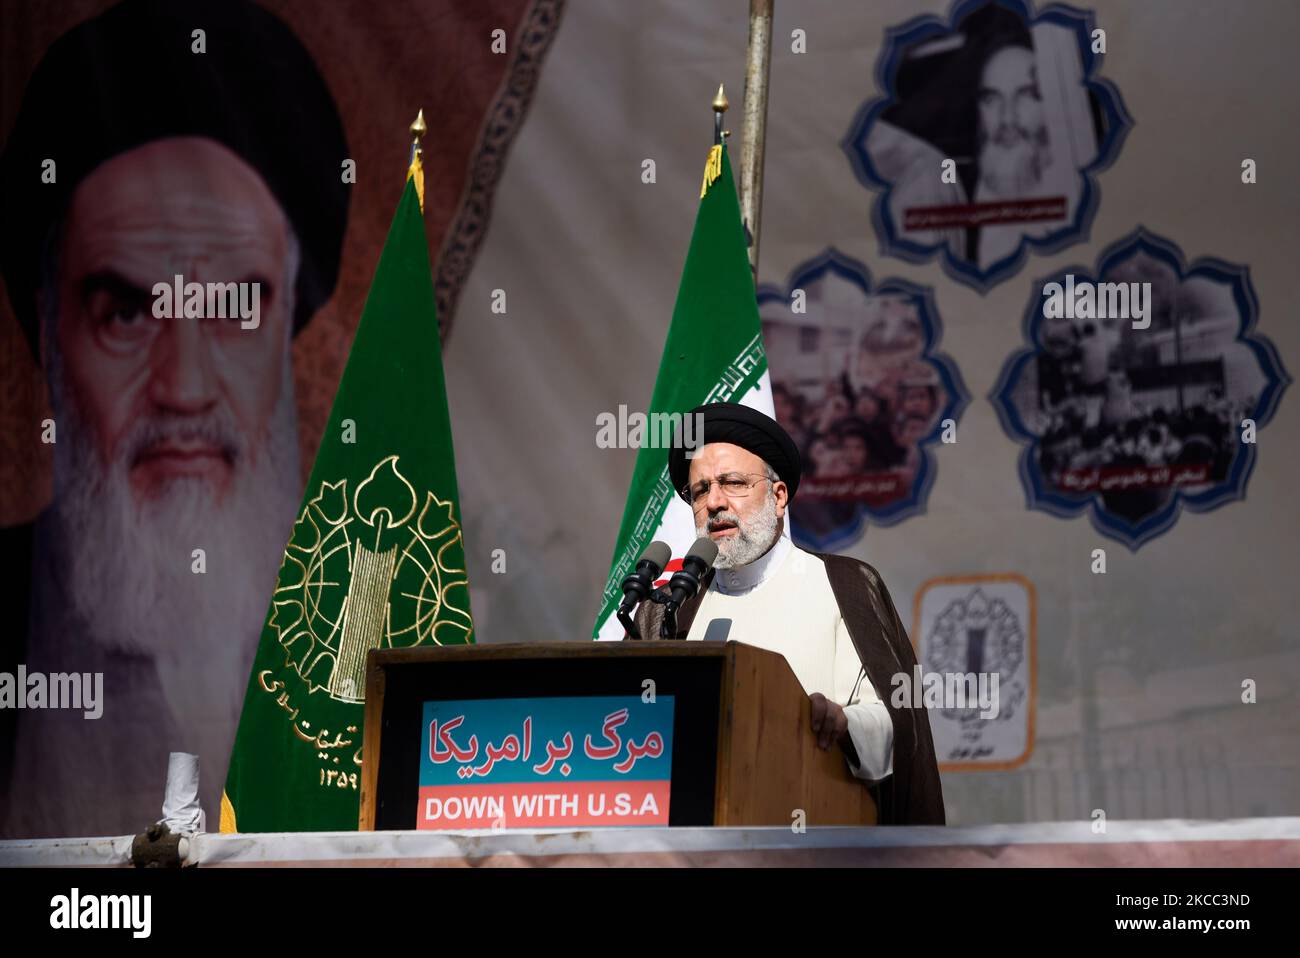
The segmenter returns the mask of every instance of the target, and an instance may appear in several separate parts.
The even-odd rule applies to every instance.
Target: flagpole
[[[774,0],[750,0],[749,33],[743,108],[743,124],[739,192],[742,220],[751,238],[749,250],[751,269],[757,282],[767,108],[768,99]]]

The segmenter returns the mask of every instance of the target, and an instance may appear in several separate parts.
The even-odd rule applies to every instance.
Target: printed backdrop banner
[[[918,607],[912,638],[928,661],[977,663],[1026,697],[993,719],[945,716],[944,791],[949,823],[1113,820],[1300,815],[1299,617],[1300,415],[1291,378],[1300,367],[1300,325],[1293,322],[1300,202],[1289,172],[1300,149],[1294,37],[1300,36],[1300,7],[1287,0],[1203,0],[1192,17],[1180,0],[1042,3],[1037,0],[881,0],[868,4],[776,4],[757,284],[780,294],[761,309],[769,380],[803,396],[804,411],[865,399],[820,460],[836,480],[846,455],[881,454],[871,483],[917,468],[907,498],[864,486],[817,527],[836,549],[877,566],[900,607]],[[640,450],[601,446],[598,417],[649,410],[699,199],[701,164],[719,82],[731,96],[729,153],[739,158],[748,12],[744,3],[491,3],[266,1],[307,49],[335,103],[355,170],[335,292],[291,340],[297,461],[257,472],[255,432],[272,430],[281,353],[267,347],[257,376],[217,377],[195,413],[182,376],[122,405],[105,399],[132,376],[89,329],[91,315],[127,332],[132,288],[100,284],[92,301],[60,297],[59,310],[88,330],[47,384],[7,300],[0,321],[0,512],[7,565],[36,570],[31,582],[7,580],[6,605],[49,641],[14,659],[34,670],[104,673],[104,717],[89,722],[74,710],[39,712],[40,735],[77,755],[67,774],[35,789],[63,819],[12,824],[6,834],[123,834],[157,819],[167,750],[199,752],[210,824],[252,651],[202,623],[244,617],[255,637],[324,423],[407,160],[407,124],[421,106],[428,121],[426,222],[434,265],[476,642],[588,640],[599,613]],[[289,502],[285,509],[248,507],[251,526],[216,522],[187,497],[127,508],[157,464],[131,475],[135,458],[191,420],[232,466],[229,501]],[[0,137],[10,137],[33,69],[53,40],[109,2],[8,3],[0,44]],[[1069,275],[1151,281],[1157,308],[1150,327],[1043,316],[1043,285]],[[221,182],[274,227],[275,197],[225,165]],[[59,487],[54,467],[93,477],[88,437],[106,438],[102,481]],[[96,189],[99,208],[113,195],[167,197],[157,176],[142,193],[126,167],[116,190]],[[165,655],[154,621],[187,623],[185,655]],[[237,677],[233,696],[183,681],[194,668]],[[269,283],[286,273],[294,250],[283,242],[260,268]],[[261,333],[284,333],[289,303],[265,306]],[[197,742],[177,730],[175,713],[202,714]],[[89,249],[94,217],[64,235]],[[106,574],[130,557],[132,590]],[[45,265],[82,271],[70,247]],[[53,385],[85,405],[49,408]],[[792,294],[806,281],[807,314],[792,312]],[[45,418],[57,419],[57,443],[40,442]],[[32,523],[62,497],[59,522]],[[255,603],[202,599],[257,592]],[[451,311],[447,273],[462,279]]]
[[[432,290],[443,335],[451,332],[466,278],[481,245],[507,152],[524,118],[560,16],[561,0],[342,2],[222,0],[22,0],[6,4],[0,48],[4,295],[0,300],[0,539],[14,574],[0,588],[7,620],[0,632],[0,671],[103,673],[103,716],[84,722],[77,711],[0,712],[0,837],[133,833],[158,818],[169,751],[199,754],[201,799],[211,828],[270,591],[318,447],[409,161],[410,125],[422,108],[427,123],[423,222],[433,265]],[[257,282],[259,315],[253,324],[155,320],[149,301],[155,283]],[[376,399],[338,409],[341,429],[328,440],[361,449],[414,414]],[[422,422],[411,454],[435,456],[435,430]],[[310,584],[333,595],[339,580]]]
[[[832,548],[872,562],[903,610],[928,581],[1017,577],[929,589],[917,627],[904,617],[934,664],[979,662],[1016,701],[994,719],[945,718],[944,791],[949,822],[1088,821],[1098,807],[1111,819],[1300,813],[1300,327],[1293,322],[1300,202],[1286,172],[1300,151],[1300,130],[1283,118],[1300,110],[1293,41],[1300,10],[1286,2],[1204,2],[1193,18],[1178,0],[957,4],[948,0],[881,0],[870,4],[776,4],[758,283],[781,296],[762,303],[769,373],[802,396],[806,413],[829,400],[843,410],[843,371],[863,351],[870,378],[889,385],[895,357],[919,358],[947,386],[931,356],[942,355],[969,399],[946,443],[941,423],[923,417],[934,402],[929,389],[906,391],[904,463],[916,452],[933,478],[922,501],[851,501],[825,531],[857,527]],[[732,155],[739,153],[747,8],[683,0],[635,6],[571,3],[497,199],[498,215],[463,299],[480,305],[480,322],[460,317],[449,351],[449,402],[477,431],[456,427],[478,641],[584,636],[606,582],[609,539],[622,512],[637,451],[597,448],[595,416],[643,408],[657,374],[683,255],[682,225],[695,209],[701,128],[708,130],[710,101],[720,81],[731,96]],[[1203,358],[1223,360],[1224,397],[1239,405],[1253,400],[1259,419],[1255,445],[1242,448],[1243,491],[1191,506],[1135,551],[1092,516],[1102,492],[1070,492],[1071,510],[1044,508],[1053,466],[1027,438],[1003,428],[996,395],[1003,369],[1037,340],[1026,336],[1025,314],[1041,283],[1074,269],[1094,275],[1140,227],[1182,257],[1153,260],[1179,279],[1180,347],[1157,310],[1147,333],[1128,327],[1121,346],[1094,359],[1103,374],[1114,364],[1128,376],[1136,406],[1177,408],[1175,378],[1182,375],[1185,409],[1215,386],[1196,380]],[[1005,23],[1013,40],[997,67],[1033,67],[1039,82],[983,97],[988,117],[1020,117],[1000,134],[1012,170],[1043,172],[1036,194],[1068,197],[1067,219],[990,224],[973,247],[956,242],[905,255],[906,232],[892,246],[871,216],[883,188],[863,183],[848,141],[864,107],[903,92],[880,67],[896,63],[914,81],[904,111],[920,122],[926,109],[963,112],[914,175],[934,187],[969,190],[979,81],[938,68],[963,48],[987,52]],[[804,277],[830,250],[870,277],[865,291],[834,268]],[[1247,337],[1269,340],[1281,367],[1270,394],[1263,355]],[[910,59],[902,33],[929,17],[934,31]],[[1252,300],[1222,295],[1228,277],[1247,269]],[[942,184],[938,152],[956,160],[957,185]],[[507,288],[509,317],[491,315],[493,289]],[[1032,502],[1022,461],[1044,476]],[[959,639],[944,655],[933,645],[940,627]],[[834,473],[847,446],[817,453]],[[1242,183],[1242,161],[1257,163],[1257,183]],[[492,574],[492,549],[508,558],[505,574]],[[793,312],[794,289],[805,288],[807,313]],[[961,24],[984,22],[980,38],[961,35]],[[655,183],[642,182],[643,162],[655,160]],[[906,295],[886,297],[893,280],[909,283]],[[1106,53],[1093,53],[1094,31],[1104,30]],[[1084,414],[1102,416],[1104,403],[1083,401]],[[1189,275],[1210,260],[1224,271]]]

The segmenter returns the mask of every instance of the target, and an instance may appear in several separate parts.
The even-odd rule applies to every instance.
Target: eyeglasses
[[[713,484],[716,483],[726,496],[733,499],[747,497],[756,484],[763,481],[771,481],[767,476],[756,474],[726,474],[711,480],[701,480],[693,485],[687,484],[678,493],[697,510],[705,503],[709,496]]]

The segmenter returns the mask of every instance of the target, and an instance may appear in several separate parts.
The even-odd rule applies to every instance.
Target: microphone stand
[[[667,587],[660,587],[648,597],[651,601],[664,606],[664,614],[660,626],[660,639],[675,639],[677,631],[676,624],[676,617],[679,606],[672,598],[671,593]]]
[[[631,608],[621,605],[616,614],[618,620],[624,627],[627,635],[634,640],[641,640],[642,637],[636,624],[631,615],[631,609],[636,607],[635,603]]]
[[[674,638],[676,630],[676,613],[679,605],[673,602],[670,590],[662,585],[647,595],[645,601],[665,605],[665,615],[660,627],[660,639]],[[643,639],[631,613],[640,603],[635,603],[629,606],[625,603],[618,610],[616,614],[618,620],[623,626],[630,637],[635,640]]]

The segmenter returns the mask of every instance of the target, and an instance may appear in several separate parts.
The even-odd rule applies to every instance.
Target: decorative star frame
[[[860,502],[851,521],[820,536],[801,526],[791,513],[791,531],[796,541],[817,551],[833,551],[860,538],[868,521],[884,526],[892,526],[912,516],[924,513],[937,468],[932,448],[940,439],[945,419],[957,422],[971,399],[955,363],[937,348],[942,336],[942,325],[931,288],[892,277],[874,286],[870,272],[864,264],[832,247],[817,256],[795,267],[786,286],[760,284],[756,293],[760,311],[765,303],[778,301],[788,306],[796,289],[805,289],[831,273],[860,289],[864,299],[874,296],[893,295],[907,297],[914,302],[925,342],[919,360],[934,369],[945,392],[945,402],[935,419],[935,426],[916,443],[920,461],[908,495],[879,508]]]
[[[887,31],[875,69],[875,83],[885,94],[861,107],[841,145],[860,183],[878,193],[870,214],[882,253],[920,264],[938,258],[945,272],[954,279],[983,293],[1018,272],[1032,252],[1047,255],[1089,238],[1091,225],[1100,201],[1100,189],[1095,176],[1114,162],[1133,122],[1115,85],[1097,75],[1104,55],[1092,52],[1093,13],[1057,3],[1035,13],[1030,0],[959,0],[946,20],[932,14],[918,17]],[[1072,221],[1040,237],[1023,236],[1013,252],[981,269],[977,264],[955,257],[945,242],[922,243],[905,238],[889,209],[893,184],[878,171],[865,147],[870,132],[885,110],[897,102],[896,78],[906,51],[923,42],[952,35],[967,15],[990,2],[1020,17],[1027,27],[1042,22],[1062,25],[1076,34],[1086,90],[1092,95],[1103,122],[1096,158],[1077,172],[1083,181]]]
[[[1043,287],[1050,282],[1062,283],[1067,273],[1087,282],[1111,275],[1118,266],[1142,253],[1168,266],[1179,282],[1198,276],[1229,288],[1238,318],[1237,341],[1253,353],[1265,382],[1250,416],[1260,429],[1270,421],[1290,380],[1274,344],[1254,330],[1259,314],[1259,304],[1246,267],[1209,257],[1200,258],[1189,266],[1176,244],[1140,227],[1102,252],[1095,271],[1079,266],[1069,267],[1035,282],[1024,313],[1023,330],[1028,346],[1015,353],[1006,363],[989,397],[1007,434],[1024,445],[1018,467],[1028,506],[1066,519],[1087,512],[1094,527],[1108,537],[1124,543],[1133,551],[1173,527],[1184,506],[1199,513],[1245,498],[1247,483],[1256,462],[1258,444],[1238,443],[1224,480],[1194,493],[1175,486],[1168,501],[1155,512],[1134,522],[1107,509],[1100,492],[1066,493],[1046,483],[1039,464],[1040,438],[1028,428],[1013,400],[1028,369],[1041,353],[1040,327],[1043,320]]]

